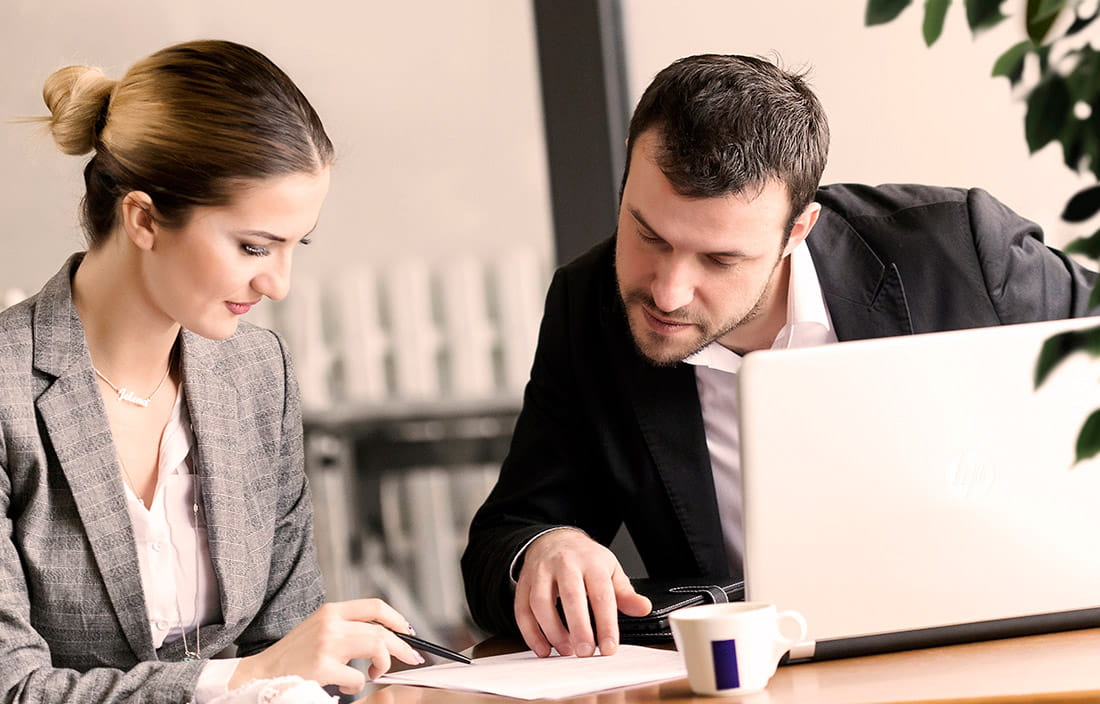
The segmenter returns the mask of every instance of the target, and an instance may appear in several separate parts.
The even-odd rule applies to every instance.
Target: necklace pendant
[[[141,398],[132,391],[124,387],[118,389],[118,394],[117,398],[119,402],[126,402],[143,407],[148,407],[151,401],[151,398]]]

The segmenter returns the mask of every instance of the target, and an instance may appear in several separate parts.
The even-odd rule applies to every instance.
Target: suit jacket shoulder
[[[1061,253],[1044,245],[1041,227],[1020,216],[982,190],[894,184],[873,187],[856,184],[822,186],[817,195],[823,213],[807,241],[819,272],[822,288],[841,339],[937,331],[1080,316],[1088,313],[1087,298],[1096,276]]]

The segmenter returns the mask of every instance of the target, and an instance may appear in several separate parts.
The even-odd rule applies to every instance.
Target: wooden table
[[[1076,631],[781,667],[764,692],[752,696],[726,698],[748,704],[822,703],[853,704],[895,702],[965,702],[973,704],[1040,702],[1100,702],[1100,628]],[[692,702],[703,704],[716,699],[693,695],[686,680],[622,689],[562,701],[572,704],[648,704],[652,702]],[[393,685],[377,690],[355,704],[500,704],[519,701],[497,696]],[[477,657],[504,651],[498,642],[487,647],[477,646],[472,654]]]

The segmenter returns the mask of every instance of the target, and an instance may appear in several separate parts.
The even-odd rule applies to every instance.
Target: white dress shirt
[[[154,647],[185,637],[188,650],[197,651],[195,625],[215,623],[220,620],[220,595],[210,556],[207,532],[194,508],[199,505],[198,482],[193,470],[191,455],[194,439],[181,388],[174,404],[171,415],[160,440],[156,486],[151,506],[147,508],[126,481],[127,507],[134,533],[142,584]],[[195,698],[199,704],[225,692],[238,660],[210,660],[200,675]]]
[[[737,376],[743,357],[716,342],[683,360],[695,366],[695,376],[725,545],[733,574],[740,573],[744,550],[743,515],[738,421]],[[809,249],[802,242],[790,255],[790,275],[788,288],[787,321],[775,338],[771,349],[806,347],[837,342]]]

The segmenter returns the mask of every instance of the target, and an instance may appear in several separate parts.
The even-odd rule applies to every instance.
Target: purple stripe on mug
[[[740,686],[740,679],[738,667],[736,645],[735,639],[711,641],[712,657],[717,690],[732,689]]]

